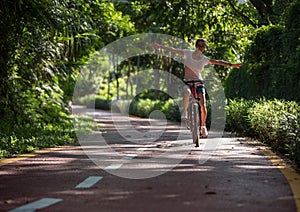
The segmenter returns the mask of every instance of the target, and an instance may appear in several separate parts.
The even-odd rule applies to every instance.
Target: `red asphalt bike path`
[[[210,159],[203,164],[199,164],[199,156],[205,151],[192,147],[189,153],[183,161],[171,170],[158,176],[146,179],[127,179],[110,174],[93,163],[83,151],[80,145],[46,150],[34,154],[30,154],[8,160],[0,160],[0,211],[148,211],[164,211],[168,210],[177,211],[299,211],[298,203],[299,197],[297,192],[299,181],[298,174],[287,174],[282,170],[287,170],[286,165],[264,147],[255,145],[244,138],[237,138],[225,133],[217,149],[212,154]],[[101,120],[102,115],[108,113],[103,111],[96,111],[99,115],[98,121],[103,123],[101,129],[108,134],[107,139],[112,139],[112,143],[120,152],[129,153],[136,153],[133,148],[130,152],[118,138],[117,133],[110,124],[108,120]],[[140,160],[151,157],[168,147],[163,145],[174,138],[166,136],[166,141],[160,141],[160,144],[149,147],[141,153]],[[41,200],[56,200],[51,205],[39,206],[32,204]],[[146,126],[143,119],[133,118],[136,124]],[[177,123],[168,123],[172,132],[179,127]],[[145,169],[156,169],[150,164],[145,164]],[[87,187],[79,187],[84,182],[91,185]]]

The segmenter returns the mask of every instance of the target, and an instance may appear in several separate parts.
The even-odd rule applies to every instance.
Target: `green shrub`
[[[74,100],[73,104],[83,105],[90,108],[94,108],[98,109],[109,110],[111,106],[110,107],[111,101],[112,100],[107,100],[105,97],[97,95],[88,95],[81,97]]]
[[[118,113],[127,114],[129,113],[130,102],[132,101],[129,100],[115,100],[117,101],[112,101],[110,105],[111,105],[111,111],[114,112]]]
[[[234,99],[227,102],[226,111],[227,116],[226,123],[227,130],[234,131],[240,134],[257,138],[259,140],[265,143],[277,151],[288,156],[292,160],[294,160],[300,167],[300,105],[293,101],[280,100],[276,99],[272,100],[261,99],[257,100]]]
[[[254,103],[253,107],[250,108],[248,117],[250,121],[252,129],[255,131],[255,136],[260,140],[268,144],[275,149],[283,153],[292,153],[295,149],[297,135],[297,131],[299,127],[298,117],[299,117],[300,108],[296,102],[289,102],[282,100],[276,100],[262,100],[258,102]]]
[[[74,133],[71,129],[67,130],[68,129],[63,129],[58,126],[54,127],[50,125],[38,128],[29,128],[17,130],[12,134],[5,134],[3,132],[0,136],[0,157],[8,157],[17,154],[27,153],[32,151],[38,149],[57,146],[75,142],[76,138]]]
[[[88,107],[92,105],[93,104],[94,104],[95,99],[95,95],[87,95],[80,97],[75,99],[74,98],[72,103],[75,105],[84,105]]]
[[[248,119],[249,110],[255,102],[252,100],[248,100],[241,98],[243,99],[228,99],[228,102],[226,106],[226,130],[238,133],[239,134],[245,136],[250,136],[254,133],[251,127],[251,124]]]
[[[179,122],[181,119],[180,110],[179,105],[180,105],[179,101],[177,101],[173,99],[168,99],[170,100],[166,101],[164,105],[162,106],[161,110],[165,115],[167,119],[171,121],[175,121]]]
[[[96,105],[94,105],[96,109],[110,110],[111,106],[111,102],[112,101],[99,98],[96,98],[94,104]]]
[[[129,111],[130,114],[135,115],[141,117],[149,117],[150,113],[155,110],[160,110],[162,103],[161,104],[160,100],[142,99],[136,99],[138,100],[133,100],[130,106]]]
[[[76,116],[74,118],[74,122],[72,123],[70,118],[61,123],[37,125],[33,124],[29,126],[20,126],[12,131],[10,130],[4,130],[3,125],[0,132],[0,158],[6,157],[10,157],[16,154],[21,154],[30,152],[34,150],[39,149],[75,143],[77,140],[73,126],[73,124],[80,126],[80,133],[85,133],[95,128],[94,122],[92,122],[90,117]]]
[[[240,69],[235,69],[230,72],[225,82],[225,90],[227,98],[263,98],[274,99],[272,98],[300,101],[300,97],[298,93],[300,86],[300,30],[299,25],[300,21],[299,10],[300,1],[296,0],[287,8],[285,13],[283,14],[279,23],[275,25],[263,26],[254,30],[250,37],[251,43],[247,48],[244,59],[244,66]]]

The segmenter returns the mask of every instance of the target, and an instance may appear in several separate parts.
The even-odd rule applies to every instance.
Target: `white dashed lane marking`
[[[87,178],[82,182],[75,187],[76,188],[89,188],[91,187],[103,178],[104,177],[98,176],[91,176]]]
[[[149,148],[143,147],[142,148],[138,148],[137,151],[142,152],[147,150]]]
[[[124,160],[130,160],[136,157],[138,155],[134,154],[129,154],[125,156],[121,159]]]
[[[50,206],[59,202],[63,200],[61,199],[47,198],[43,198],[41,199],[36,201],[22,206],[15,209],[8,211],[11,212],[33,212],[37,210],[38,209],[42,209],[46,207]]]
[[[115,170],[120,168],[123,164],[121,163],[114,163],[116,164],[112,164],[104,168],[106,169],[103,170]]]
[[[114,163],[104,168],[104,170],[115,170],[120,168],[123,164],[124,163]],[[123,157],[122,158],[121,160],[130,160],[136,157],[138,155],[134,154],[129,154]]]

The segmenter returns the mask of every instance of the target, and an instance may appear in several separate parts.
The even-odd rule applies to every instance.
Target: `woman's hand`
[[[241,63],[237,63],[239,64],[232,64],[232,66],[230,67],[235,68],[239,68],[244,64]]]

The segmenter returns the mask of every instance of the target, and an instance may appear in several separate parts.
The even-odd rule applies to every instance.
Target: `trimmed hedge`
[[[253,100],[237,99],[228,99],[227,101],[226,112],[226,130],[234,132],[242,136],[252,136],[254,135],[254,131],[251,127],[251,123],[248,121],[249,109],[253,106],[254,102]]]
[[[277,151],[287,156],[292,160],[295,161],[298,166],[300,166],[300,105],[292,101],[280,100],[276,99],[272,100],[261,99],[257,100],[233,99],[235,100],[229,100],[226,108],[227,114],[227,130],[235,132],[244,136],[248,136],[253,137],[265,143]]]

